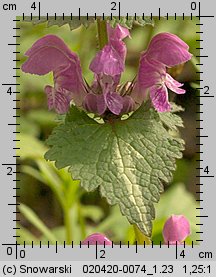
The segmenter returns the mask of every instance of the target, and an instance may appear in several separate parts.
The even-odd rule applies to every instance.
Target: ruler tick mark
[[[40,1],[39,4],[39,19],[40,21],[41,10]]]
[[[196,55],[196,57],[205,58],[209,57],[207,56],[209,55]]]

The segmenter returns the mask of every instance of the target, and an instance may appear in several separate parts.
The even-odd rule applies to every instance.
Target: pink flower
[[[164,226],[163,231],[164,243],[167,244],[181,244],[190,234],[190,225],[188,220],[182,215],[172,215],[166,222]]]
[[[173,79],[166,71],[166,65],[162,64],[157,61],[148,59],[147,55],[143,55],[140,62],[140,67],[138,77],[138,81],[140,88],[144,90],[144,94],[148,88],[153,105],[157,111],[161,112],[170,111],[170,105],[168,99],[168,92],[167,88],[178,94],[184,94],[186,91],[180,88],[183,84],[180,83]],[[148,72],[148,74],[145,73]]]
[[[96,243],[99,245],[104,245],[105,242],[105,245],[112,245],[112,243],[107,237],[102,234],[98,233],[95,233],[90,235],[83,241],[82,240],[82,245],[96,245]]]
[[[173,79],[170,75],[166,73],[166,67],[170,67],[187,61],[192,57],[188,50],[188,46],[183,41],[173,34],[165,33],[158,34],[152,39],[146,52],[141,55],[140,64],[137,78],[131,83],[128,82],[125,86],[119,85],[121,75],[124,71],[126,54],[127,49],[123,39],[130,36],[128,29],[118,25],[114,29],[107,24],[107,28],[109,39],[108,44],[96,54],[90,65],[90,69],[94,72],[94,80],[91,86],[83,80],[82,73],[78,56],[69,49],[59,37],[52,35],[48,35],[38,40],[26,53],[28,59],[22,66],[22,71],[34,74],[43,75],[53,71],[54,79],[54,87],[46,86],[44,91],[47,95],[49,109],[54,109],[59,113],[66,113],[70,106],[70,102],[73,101],[75,105],[85,110],[99,115],[103,117],[108,112],[117,115],[124,114],[136,110],[146,99],[149,93],[153,105],[158,112],[170,111],[170,105],[168,99],[168,92],[167,88],[179,94],[185,93],[185,90],[181,89],[182,84]]]
[[[180,64],[189,60],[192,56],[188,51],[188,45],[175,35],[168,33],[160,33],[152,39],[146,52],[141,55],[140,64],[137,83],[138,83],[138,92],[141,97],[147,93],[148,90],[153,105],[157,111],[162,112],[170,111],[170,105],[168,99],[168,92],[167,88],[178,94],[184,94],[186,91],[180,88],[183,84],[180,83],[173,79],[170,75],[166,73],[166,67],[171,67]]]
[[[35,42],[31,48],[24,54],[29,57],[27,61],[22,65],[22,70],[31,74],[44,75],[52,71],[54,76],[54,88],[50,86],[46,86],[45,89],[48,99],[48,105],[49,109],[53,108],[59,113],[64,113],[68,110],[71,99],[73,99],[78,106],[82,105],[82,100],[81,100],[85,93],[85,85],[83,80],[82,75],[80,64],[78,56],[69,49],[61,39],[56,36],[52,35],[48,35]]]
[[[107,109],[114,114],[118,115],[122,113],[126,113],[130,110],[134,108],[134,102],[132,98],[128,97],[124,98],[116,92],[117,87],[119,83],[121,75],[125,68],[126,46],[122,39],[130,35],[128,29],[124,28],[117,24],[116,28],[111,28],[109,24],[107,24],[108,33],[109,39],[108,45],[98,52],[93,60],[90,65],[90,69],[95,73],[95,78],[93,87],[96,88],[101,87],[102,91],[102,95],[97,95],[93,93],[89,94],[86,98],[84,104],[87,111],[94,112],[96,111],[97,114],[102,115]]]

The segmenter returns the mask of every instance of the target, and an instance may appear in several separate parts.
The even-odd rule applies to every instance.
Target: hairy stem
[[[101,20],[99,17],[97,20],[97,28],[98,32],[99,46],[101,50],[108,42],[107,25],[106,20]]]

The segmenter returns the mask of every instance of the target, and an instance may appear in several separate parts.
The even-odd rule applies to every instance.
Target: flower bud
[[[82,240],[82,245],[88,245],[89,242],[89,245],[96,245],[96,241],[98,245],[104,245],[105,242],[105,245],[112,245],[112,243],[107,237],[100,233],[96,233],[89,235],[83,242]]]
[[[190,234],[190,225],[188,220],[182,215],[172,215],[165,223],[163,230],[163,236],[165,245],[166,244],[181,244]]]

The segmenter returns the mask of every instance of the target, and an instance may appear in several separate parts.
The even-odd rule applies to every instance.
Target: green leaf
[[[34,211],[25,205],[24,204],[20,204],[19,208],[21,212],[29,222],[35,226],[39,231],[41,231],[44,236],[53,244],[55,244],[56,240],[57,240],[50,230],[49,229],[36,214]]]
[[[183,123],[182,118],[173,113],[184,111],[182,110],[185,110],[180,106],[179,106],[175,104],[173,102],[171,106],[172,108],[170,113],[159,113],[160,118],[163,123],[167,128],[171,130],[176,131],[178,130],[178,127],[183,127]]]
[[[49,16],[48,21],[46,16],[44,16],[40,17],[40,19],[37,17],[33,17],[27,16],[24,21],[31,22],[34,24],[38,24],[46,22],[48,27],[55,25],[59,26],[59,27],[64,25],[67,24],[68,24],[71,30],[73,30],[80,27],[82,25],[86,27],[87,28],[90,24],[95,22],[95,17],[89,16],[87,20],[87,17],[82,16],[79,18],[78,16],[74,16],[73,15],[72,20],[70,16],[65,16],[63,20],[63,16],[55,16],[57,17],[51,16]]]
[[[106,17],[106,19],[110,24],[112,27],[116,27],[117,24],[121,24],[120,25],[129,29],[132,29],[134,25],[144,26],[148,24],[154,26],[154,20],[147,16],[146,17],[145,15],[144,20],[142,16],[138,16],[134,17],[135,16],[131,16],[125,17],[127,16],[122,16],[119,18],[118,16],[114,16],[114,17]]]
[[[163,190],[163,182],[168,183],[172,178],[172,173],[175,169],[175,158],[182,158],[183,140],[173,137],[164,125],[156,111],[149,108],[149,102],[141,107],[128,120],[118,120],[103,124],[100,124],[87,116],[85,112],[79,110],[73,106],[66,117],[65,123],[55,128],[47,142],[51,149],[46,153],[45,158],[49,160],[56,161],[57,168],[70,167],[70,171],[75,179],[81,179],[81,184],[88,192],[100,187],[101,196],[106,197],[109,204],[113,205],[118,204],[123,215],[125,215],[131,224],[136,224],[141,231],[150,238],[152,229],[152,221],[155,217],[154,202],[159,202],[160,194]]]

